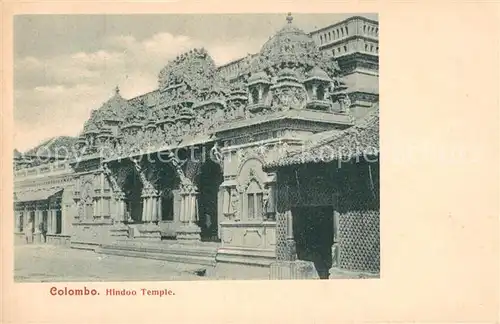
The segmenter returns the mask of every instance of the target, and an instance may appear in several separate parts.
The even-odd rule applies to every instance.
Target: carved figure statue
[[[220,165],[222,164],[223,160],[223,154],[222,154],[220,149],[218,146],[217,142],[216,142],[210,151],[212,156],[214,157],[215,161],[216,162]]]

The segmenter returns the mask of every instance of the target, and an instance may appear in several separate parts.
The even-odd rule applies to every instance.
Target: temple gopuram
[[[94,109],[78,137],[55,138],[27,152],[14,154],[14,200],[16,244],[25,244],[25,231],[33,232],[33,243],[65,245],[72,248],[93,250],[97,253],[157,259],[206,267],[221,278],[270,278],[328,277],[329,269],[346,265],[344,271],[378,273],[379,266],[349,266],[348,259],[338,239],[338,219],[349,222],[336,214],[347,214],[336,205],[344,190],[333,171],[335,163],[310,166],[310,160],[287,161],[305,149],[356,130],[354,142],[361,145],[368,138],[378,140],[378,22],[359,16],[307,33],[296,27],[289,13],[282,28],[265,43],[259,52],[219,67],[204,48],[193,49],[176,57],[158,73],[158,89],[131,99],[123,98],[118,87],[103,105]],[[354,174],[364,186],[368,177],[365,168],[351,165],[348,177]],[[376,131],[366,137],[358,136],[368,121],[372,120],[375,112],[377,119]],[[314,228],[327,228],[327,232],[314,242]],[[314,219],[316,212],[323,221],[313,221],[307,226],[307,219]],[[306,186],[322,188],[315,196]],[[300,172],[293,171],[292,165],[304,164]],[[371,203],[367,208],[375,211],[379,205]],[[300,238],[309,244],[290,242]],[[309,216],[296,218],[295,211]],[[351,242],[349,251],[354,251],[356,244]],[[370,251],[379,251],[376,243]],[[340,253],[338,260],[331,254]]]

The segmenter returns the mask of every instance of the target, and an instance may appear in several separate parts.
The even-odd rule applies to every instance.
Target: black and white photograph
[[[379,279],[381,264],[380,226],[379,73],[379,19],[377,13],[284,13],[242,14],[56,14],[15,16],[13,27],[14,93],[13,120],[14,283],[141,281]]]

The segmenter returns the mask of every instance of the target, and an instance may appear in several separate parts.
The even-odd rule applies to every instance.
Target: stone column
[[[285,213],[286,217],[287,230],[286,239],[286,243],[289,261],[293,261],[296,260],[296,244],[294,239],[293,226],[293,216],[290,210]]]
[[[158,220],[157,213],[158,201],[157,203],[158,198],[156,197],[152,198],[151,199],[151,204],[152,216],[151,221],[155,222],[156,221]]]
[[[229,214],[230,202],[230,194],[229,190],[231,190],[227,187],[223,187],[222,190],[223,190],[222,207],[222,212],[225,216],[225,214]]]
[[[124,238],[128,236],[129,227],[124,224],[125,220],[126,222],[125,215],[125,193],[121,192],[115,192],[114,197],[114,211],[113,220],[114,224],[110,231],[112,237],[117,237]]]
[[[182,186],[181,189],[182,198],[181,203],[181,212],[180,219],[182,224],[177,231],[177,240],[184,242],[191,243],[198,242],[202,239],[200,235],[201,231],[200,227],[196,224],[197,220],[197,190],[196,186],[191,183],[187,183]]]
[[[180,217],[180,221],[182,224],[186,223],[187,219],[186,219],[187,201],[187,196],[186,194],[181,192],[181,198]]]
[[[58,210],[54,209],[52,211],[52,232],[55,233],[57,232],[57,211]],[[62,218],[62,214],[61,212],[61,216]]]
[[[143,202],[142,221],[145,222],[149,221],[148,220],[148,199],[147,195],[145,198],[144,195],[145,194],[143,191],[143,198],[142,196]]]
[[[114,215],[114,221],[123,223],[126,219],[125,218],[125,194],[122,192],[116,192],[114,198],[114,207],[115,211],[113,217]]]
[[[157,219],[158,221],[162,221],[162,197],[160,196],[158,197],[157,206]]]
[[[100,174],[100,188],[99,207],[99,216],[102,218],[104,218],[104,196],[105,180],[105,176],[104,171],[101,171]]]
[[[54,234],[53,229],[53,220],[52,209],[51,207],[48,211],[47,222],[47,234]]]
[[[37,206],[35,212],[34,231],[34,239],[33,237],[34,242],[32,243],[41,243],[41,235],[40,226],[42,219],[42,212],[39,208],[41,207]]]
[[[161,236],[160,227],[156,223],[156,200],[158,196],[157,192],[152,186],[148,186],[143,189],[142,195],[143,203],[143,212],[142,219],[144,223],[138,226],[139,234],[138,238],[148,240],[161,240]]]
[[[263,93],[263,89],[262,85],[259,85],[258,94],[258,98],[260,104],[262,101]]]
[[[317,85],[318,84],[314,83],[312,85],[312,99],[315,100],[317,99]]]
[[[26,227],[29,221],[29,213],[27,207],[25,206],[23,210],[23,226],[22,231],[24,232],[26,229]]]
[[[93,218],[94,220],[97,216],[97,199],[94,199],[92,204],[93,212]]]

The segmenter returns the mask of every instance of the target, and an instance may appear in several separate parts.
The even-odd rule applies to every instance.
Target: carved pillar
[[[293,226],[293,216],[290,210],[285,213],[286,217],[286,226],[287,230],[286,233],[286,239],[287,253],[289,260],[287,261],[295,261],[297,256],[296,255],[296,244],[294,239]]]
[[[142,193],[143,205],[143,209],[142,218],[143,222],[154,222],[158,221],[158,200],[159,196],[156,190],[150,185],[144,189]]]
[[[41,243],[41,232],[40,227],[42,220],[42,215],[41,206],[37,204],[35,208],[37,208],[35,210],[34,233],[34,243]]]
[[[222,187],[223,194],[222,197],[222,212],[224,215],[225,216],[230,214],[231,213],[230,206],[230,187]]]
[[[141,197],[143,201],[142,208],[143,206],[142,213],[142,220],[143,222],[147,222],[148,220],[148,206],[147,202],[148,198],[145,194],[144,189]]]
[[[315,100],[317,99],[317,85],[318,84],[314,83],[312,85],[312,99]]]
[[[157,199],[157,219],[158,221],[162,221],[162,196],[160,195]]]
[[[126,221],[125,216],[125,195],[122,191],[118,191],[114,193],[114,218],[115,222],[119,222],[124,223],[122,222]]]
[[[51,230],[54,235],[57,231],[57,211],[56,209],[52,209],[51,211],[52,225]]]
[[[120,187],[117,182],[115,178],[112,174],[110,169],[108,168],[107,164],[103,164],[102,185],[102,190],[104,190],[104,177],[108,177],[107,178],[111,186],[112,192],[113,192],[114,212],[109,211],[115,223],[122,223],[126,221],[125,216],[125,194]]]
[[[47,234],[54,234],[53,229],[52,207],[52,205],[50,205],[49,208],[47,218]]]
[[[181,185],[181,212],[180,219],[182,224],[177,231],[177,240],[184,242],[196,242],[201,240],[201,235],[200,237],[201,229],[196,223],[198,219],[197,210],[197,196],[198,194],[196,186],[189,180],[185,179],[185,183]]]
[[[157,191],[147,178],[138,162],[134,160],[132,160],[135,168],[143,185],[143,188],[141,196],[143,200],[143,208],[142,219],[144,223],[138,226],[139,234],[136,238],[148,240],[161,240],[160,227],[156,223],[156,214],[154,214],[155,210],[154,206],[156,202],[158,195]]]
[[[121,190],[114,193],[114,212],[112,216],[114,221],[113,227],[110,231],[112,237],[127,237],[129,229],[124,223],[126,221],[125,216],[126,218],[125,207],[125,194]]]

